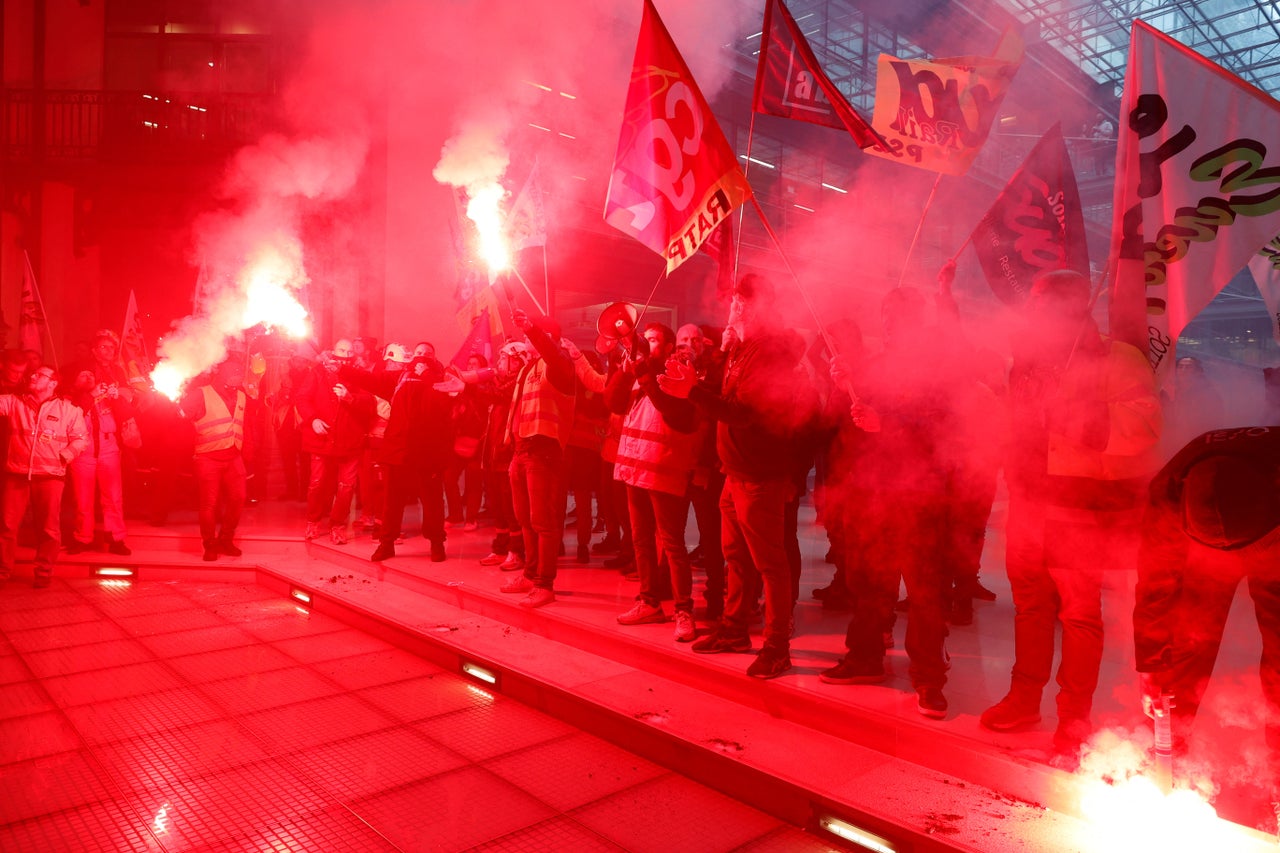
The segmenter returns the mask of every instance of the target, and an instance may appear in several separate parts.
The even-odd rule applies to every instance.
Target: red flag
[[[47,329],[47,321],[29,256],[24,250],[24,273],[19,328],[19,347],[24,350],[32,350],[43,355],[44,350],[43,343],[45,333]]]
[[[1141,21],[1134,20],[1120,117],[1111,245],[1110,327],[1112,336],[1140,347],[1161,379],[1181,331],[1280,230],[1280,143],[1280,102]]]
[[[798,25],[782,0],[766,0],[761,46],[755,83],[753,106],[755,112],[808,122],[848,131],[861,149],[886,144],[863,117],[858,114],[823,71]]]
[[[492,365],[492,342],[489,310],[486,306],[476,318],[468,335],[453,358],[451,364],[461,370],[467,369],[467,363],[469,358],[474,355],[483,356],[487,365]]]
[[[752,196],[750,188],[725,137],[650,0],[646,2],[605,210],[605,221],[666,258],[668,274],[689,258],[731,212]]]
[[[1089,258],[1079,193],[1060,125],[1056,123],[1037,143],[972,233],[971,240],[992,290],[1006,305],[1020,305],[1028,294],[1032,280],[1042,271],[1072,269],[1087,277],[1089,273]]]
[[[731,298],[734,286],[735,245],[735,228],[734,219],[731,215],[725,219],[703,246],[704,251],[717,262],[716,290],[716,298],[727,303]]]

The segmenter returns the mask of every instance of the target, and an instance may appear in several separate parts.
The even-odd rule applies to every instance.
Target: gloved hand
[[[312,421],[312,428],[315,433],[319,435],[326,435],[329,430],[329,424],[321,419],[317,418]]]
[[[1162,697],[1167,691],[1169,673],[1162,671],[1139,673],[1141,687],[1143,712],[1148,718],[1155,719],[1155,709],[1159,706]],[[1170,710],[1176,706],[1170,694],[1169,699]]]
[[[671,396],[684,399],[688,398],[697,380],[696,373],[691,366],[685,364],[671,357],[666,364],[666,372],[657,377],[658,385],[663,391]]]
[[[333,386],[332,391],[339,400],[345,399],[349,395],[349,391],[344,384],[338,383]]]

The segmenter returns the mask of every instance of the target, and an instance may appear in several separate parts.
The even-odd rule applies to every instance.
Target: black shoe
[[[761,679],[773,679],[791,669],[792,665],[788,649],[779,649],[765,645],[747,670],[748,676]]]
[[[883,683],[887,678],[883,665],[883,660],[873,665],[854,661],[851,656],[847,656],[836,665],[819,673],[819,679],[825,683],[845,685]]]
[[[244,553],[241,549],[228,540],[220,540],[217,544],[218,551],[222,554],[232,557],[240,557]]]
[[[445,545],[444,541],[440,540],[432,540],[431,547],[430,558],[432,562],[442,562],[446,560]]]
[[[115,555],[128,556],[132,554],[131,549],[127,547],[123,541],[113,539],[109,543],[107,549],[108,552]]]
[[[209,545],[204,548],[203,556],[202,557],[203,561],[209,562],[216,561],[218,557],[218,549],[213,545]]]
[[[705,654],[710,654],[730,652],[749,652],[752,646],[749,636],[745,633],[732,633],[717,627],[710,633],[698,639],[692,644],[691,649],[694,653]]]
[[[603,561],[602,565],[606,568],[620,569],[628,566],[633,563],[633,559],[632,555],[618,554]]]
[[[380,562],[395,556],[394,541],[382,541],[370,558],[371,561]]]
[[[976,577],[970,580],[965,580],[957,582],[955,588],[957,594],[966,595],[975,600],[992,602],[998,598],[995,592],[983,587]]]
[[[83,553],[91,550],[92,546],[73,539],[64,546],[63,550],[65,553],[73,555]]]
[[[588,564],[590,561],[590,549],[588,545],[584,544],[580,544],[577,549],[577,563],[582,564]]]
[[[947,701],[940,687],[921,687],[917,689],[918,701],[918,710],[921,715],[933,719],[945,719],[948,707]]]
[[[34,576],[33,583],[33,588],[40,589],[50,587],[52,580],[52,573],[38,573]]]
[[[591,548],[592,553],[600,555],[607,554],[616,554],[620,547],[620,541],[615,537],[606,536],[605,538]]]

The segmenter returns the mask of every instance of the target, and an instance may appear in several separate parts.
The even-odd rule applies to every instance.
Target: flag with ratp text
[[[735,155],[695,81],[650,0],[646,0],[605,208],[606,222],[664,257],[668,275],[693,255],[719,224],[753,195]]]

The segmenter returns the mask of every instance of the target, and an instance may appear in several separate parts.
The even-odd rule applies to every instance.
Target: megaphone
[[[598,337],[596,343],[596,351],[605,356],[621,345],[625,352],[630,352],[633,348],[635,329],[640,315],[634,305],[624,302],[617,302],[606,306],[599,316],[597,323]]]
[[[602,311],[597,323],[597,329],[600,335],[617,339],[627,338],[634,334],[639,316],[638,312],[634,305],[624,302],[617,302],[609,305]]]

